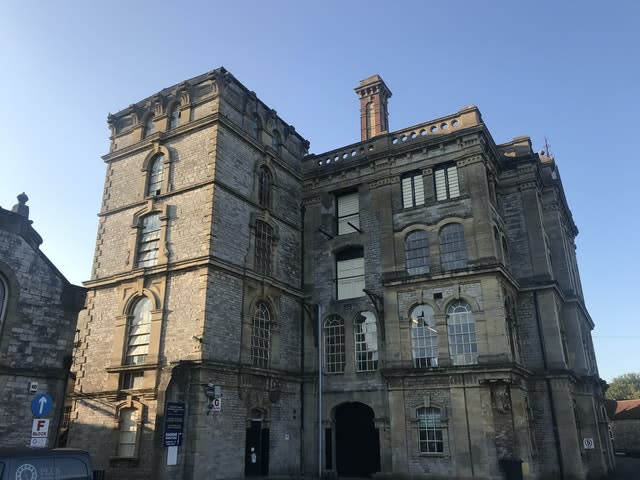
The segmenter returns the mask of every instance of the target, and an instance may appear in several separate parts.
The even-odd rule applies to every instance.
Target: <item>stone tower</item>
[[[219,478],[243,476],[245,472],[278,474],[300,471],[299,457],[290,453],[300,450],[299,404],[301,344],[301,274],[300,161],[307,151],[308,143],[229,73],[221,68],[162,91],[109,117],[112,136],[110,152],[104,156],[107,171],[93,268],[86,308],[79,319],[80,339],[73,368],[77,379],[69,445],[89,448],[98,469],[107,471],[111,478]],[[166,418],[182,414],[180,435],[164,436]],[[168,443],[178,450],[174,461],[171,454]]]

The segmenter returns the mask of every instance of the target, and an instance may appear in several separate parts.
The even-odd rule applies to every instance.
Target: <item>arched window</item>
[[[270,338],[271,334],[271,315],[268,307],[265,303],[261,302],[257,304],[252,317],[251,342],[251,361],[253,366],[264,368],[269,367]]]
[[[271,194],[272,178],[269,169],[265,166],[261,166],[259,170],[258,177],[258,200],[261,207],[270,208]]]
[[[440,240],[441,265],[443,271],[448,271],[467,267],[467,259],[466,244],[464,236],[464,229],[462,225],[458,223],[450,223],[441,228],[439,236]]]
[[[354,322],[354,332],[356,371],[375,371],[378,367],[378,347],[376,318],[372,312],[364,311],[357,316]]]
[[[125,408],[120,411],[118,443],[117,452],[117,457],[126,458],[131,458],[136,456],[136,450],[138,427],[138,411],[134,408]]]
[[[148,115],[145,122],[144,133],[144,137],[147,137],[153,133],[154,133],[155,129],[155,123],[154,125],[153,115]]]
[[[337,315],[333,315],[325,320],[323,329],[324,333],[325,372],[326,373],[343,373],[345,366],[345,331],[343,319]]]
[[[461,365],[476,364],[478,356],[475,323],[471,307],[468,303],[461,301],[455,301],[448,306],[447,311],[448,336],[449,340],[449,351],[452,365]]]
[[[255,234],[255,268],[256,272],[262,275],[271,275],[271,256],[273,244],[273,228],[265,222],[259,220],[256,221]]]
[[[141,224],[141,229],[138,240],[137,257],[136,263],[137,267],[146,267],[156,265],[160,243],[160,227],[161,225],[159,213],[153,213],[142,218]]]
[[[438,336],[433,316],[434,314],[433,308],[427,304],[422,304],[417,306],[412,310],[410,315],[412,347],[414,367],[420,368],[437,367],[439,352],[438,345]]]
[[[127,338],[127,342],[124,365],[135,365],[144,364],[149,350],[149,346],[151,326],[151,317],[152,303],[150,299],[146,297],[140,297],[135,303],[129,315],[128,321]]]
[[[147,196],[155,196],[161,193],[163,184],[164,162],[165,156],[161,153],[153,158],[150,164],[147,191]]]
[[[419,452],[424,453],[441,453],[444,451],[443,430],[441,422],[441,414],[440,409],[431,407],[422,407],[417,409],[416,415],[418,422]]]
[[[410,233],[405,239],[405,252],[407,272],[412,275],[429,273],[429,248],[427,236],[427,232],[423,230],[417,230]]]
[[[173,109],[171,112],[170,118],[169,129],[173,129],[177,128],[180,124],[181,115],[180,106],[178,103]]]

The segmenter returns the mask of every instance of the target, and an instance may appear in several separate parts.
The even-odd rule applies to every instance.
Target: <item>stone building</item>
[[[46,444],[53,447],[56,443],[56,433],[63,416],[64,394],[70,365],[78,313],[83,307],[85,289],[70,284],[39,248],[43,240],[32,226],[29,216],[28,197],[23,193],[17,197],[19,202],[10,210],[0,209],[0,447],[22,447],[31,445],[31,433],[34,416],[31,405],[36,395],[46,393],[51,397],[52,405],[46,398],[42,417],[50,420]]]
[[[640,399],[632,399],[630,400],[606,400],[606,407],[607,413],[610,420],[611,435],[613,439],[614,448],[616,452],[622,453],[630,455],[640,456]]]
[[[407,129],[389,132],[387,106],[391,92],[378,75],[363,80],[356,89],[361,106],[361,141],[326,153],[308,155],[308,142],[223,68],[171,87],[108,117],[112,133],[94,263],[85,310],[79,315],[79,339],[73,370],[76,376],[69,445],[90,448],[97,466],[115,478],[241,478],[245,476],[375,476],[393,478],[479,478],[583,479],[603,477],[614,464],[590,333],[594,325],[585,308],[576,261],[574,239],[577,234],[553,157],[535,153],[527,136],[496,145],[475,106]]]

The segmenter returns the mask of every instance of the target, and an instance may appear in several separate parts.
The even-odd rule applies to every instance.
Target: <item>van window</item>
[[[56,480],[90,480],[90,475],[84,462],[73,458],[55,458],[56,470]]]

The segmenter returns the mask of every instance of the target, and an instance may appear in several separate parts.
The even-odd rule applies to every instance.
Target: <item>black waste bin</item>
[[[506,480],[523,480],[522,469],[522,460],[517,458],[504,458],[499,460],[499,463],[503,471],[504,471]]]

